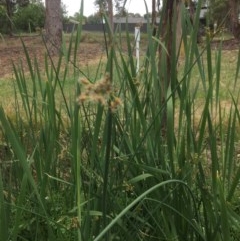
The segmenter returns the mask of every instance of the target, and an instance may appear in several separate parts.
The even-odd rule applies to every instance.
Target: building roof
[[[113,22],[116,23],[131,23],[140,24],[147,23],[147,19],[146,19],[143,17],[113,17]],[[157,22],[159,22],[159,18],[157,18]],[[151,22],[151,19],[149,19],[149,22]]]

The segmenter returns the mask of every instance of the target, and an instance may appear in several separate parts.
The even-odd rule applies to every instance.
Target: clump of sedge
[[[107,72],[100,80],[95,82],[96,83],[91,83],[90,81],[85,78],[79,80],[80,83],[82,88],[82,91],[80,95],[77,99],[78,104],[81,104],[88,101],[89,102],[94,102],[99,103],[104,106],[109,106],[112,111],[116,111],[116,110],[121,104],[121,100],[120,98],[113,95],[113,91],[112,84],[110,80],[110,76]]]

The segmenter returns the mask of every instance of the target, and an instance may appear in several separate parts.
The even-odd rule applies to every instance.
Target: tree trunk
[[[152,26],[153,30],[152,35],[155,36],[156,34],[157,29],[156,22],[157,17],[156,8],[156,0],[152,0]]]
[[[167,79],[164,80],[162,84],[162,89],[163,93],[166,93],[166,91],[170,83],[171,63],[171,58],[172,54],[176,54],[172,52],[172,44],[174,40],[173,26],[174,26],[173,20],[174,16],[174,10],[176,10],[177,20],[177,24],[176,45],[176,51],[178,51],[180,44],[182,31],[181,26],[181,14],[180,10],[181,4],[180,0],[165,0],[165,4],[164,13],[162,13],[163,22],[162,23],[160,36],[161,40],[165,45],[168,53],[166,58],[167,58],[166,62],[167,66]],[[161,61],[162,51],[164,51],[160,45],[159,47],[159,72],[160,74],[161,65]]]
[[[176,17],[177,15],[176,19],[177,23],[176,24],[176,50],[177,52],[180,51],[180,55],[181,55],[185,54],[182,52],[184,52],[182,42],[182,2],[180,1],[179,0],[176,4]]]
[[[113,5],[112,0],[108,0],[107,3],[108,1],[108,9],[109,19],[110,25],[112,29],[113,32],[114,30],[113,15]]]
[[[63,28],[62,19],[61,4],[61,0],[45,0],[46,12],[45,23],[45,27],[46,35],[45,37],[49,52],[51,55],[55,55],[60,53],[61,46],[62,40],[62,32]]]
[[[181,21],[181,4],[182,4],[180,0],[165,0],[163,4],[163,9],[161,17],[163,18],[162,23],[160,35],[160,40],[165,46],[167,50],[167,55],[165,49],[161,46],[159,46],[158,53],[159,57],[158,68],[160,90],[161,92],[160,98],[161,98],[160,102],[164,105],[167,98],[167,93],[166,95],[168,89],[171,84],[171,75],[172,71],[172,56],[176,54],[180,47],[182,34]],[[164,108],[162,115],[161,126],[162,136],[165,136],[166,127],[167,123],[167,112]],[[176,24],[177,33],[174,33],[174,24]],[[174,16],[176,16],[175,20],[178,22],[174,23]],[[173,43],[177,44],[174,47]],[[164,65],[164,70],[163,68]]]
[[[239,7],[238,2],[240,1],[236,0],[229,0],[230,14],[230,20],[231,30],[234,37],[234,38],[239,39],[240,39],[240,26],[238,18],[238,11]]]

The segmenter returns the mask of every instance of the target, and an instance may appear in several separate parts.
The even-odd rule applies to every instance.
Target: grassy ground
[[[171,57],[171,71],[166,71],[168,57],[166,53],[161,56],[161,65],[158,65],[159,58],[157,49],[161,45],[148,34],[142,37],[149,47],[142,56],[140,72],[136,75],[133,36],[124,37],[124,45],[110,44],[111,38],[103,44],[105,52],[101,61],[102,51],[93,62],[89,58],[86,65],[76,60],[65,63],[69,52],[81,58],[81,47],[87,41],[100,41],[97,34],[82,33],[79,29],[78,35],[72,39],[73,46],[78,46],[78,50],[65,49],[61,61],[56,58],[55,68],[48,63],[27,64],[15,70],[15,77],[2,79],[0,119],[2,130],[0,185],[0,219],[2,224],[0,228],[0,240],[135,240],[212,240],[233,240],[239,238],[239,186],[240,170],[238,157],[239,129],[240,116],[238,106],[238,65],[239,59],[237,50],[226,51],[218,48],[211,48],[208,40],[204,40],[201,46],[196,44],[196,32],[192,30],[190,37],[184,40],[186,54],[178,58],[174,53]],[[171,75],[171,84],[165,89],[160,85]],[[66,47],[72,42],[68,38]]]

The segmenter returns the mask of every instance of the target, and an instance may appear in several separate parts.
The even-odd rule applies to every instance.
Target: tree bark
[[[46,34],[45,39],[47,44],[48,50],[51,55],[55,55],[60,53],[61,46],[62,42],[62,34],[63,26],[62,21],[61,4],[61,0],[45,0],[46,11],[45,24],[45,28]]]
[[[113,32],[114,30],[113,15],[113,5],[112,0],[108,0],[107,3],[108,1],[108,9],[109,19],[110,25],[112,29]]]
[[[158,67],[158,71],[160,84],[160,89],[161,93],[160,98],[161,98],[160,102],[164,105],[167,98],[167,91],[171,83],[171,75],[173,68],[171,60],[173,55],[177,54],[180,47],[182,34],[181,21],[181,6],[182,2],[179,0],[165,0],[163,5],[162,18],[163,18],[162,23],[160,35],[160,41],[165,44],[166,50],[159,46],[158,53],[159,58]],[[165,136],[166,127],[167,123],[167,112],[165,108],[162,113],[162,117],[161,126],[162,136]],[[177,33],[173,32],[174,28],[174,24],[176,24]],[[176,16],[175,20],[178,22],[174,23],[174,16]],[[172,45],[175,41],[176,46]],[[164,70],[162,66],[164,66]],[[167,49],[167,54],[166,52]]]
[[[156,34],[157,29],[156,22],[157,17],[156,8],[156,0],[152,0],[152,26],[153,30],[152,35],[155,36]]]
[[[167,81],[166,86],[164,89],[164,93],[166,91],[166,87],[170,84],[171,62],[171,56],[177,53],[173,53],[172,46],[173,48],[172,44],[175,40],[176,44],[176,51],[179,51],[182,35],[182,22],[181,15],[182,1],[180,0],[165,0],[165,9],[164,7],[165,12],[163,14],[162,12],[163,24],[162,22],[160,37],[162,42],[165,43],[166,48],[168,53],[167,58],[167,73],[169,73],[169,77]],[[176,33],[173,33],[174,24],[174,15],[176,15]],[[161,45],[159,48],[159,60],[161,60],[162,50]]]
[[[239,2],[238,0],[229,0],[230,14],[230,20],[231,30],[234,37],[235,38],[239,40],[240,38],[240,26],[238,18]]]
[[[182,45],[182,2],[180,1],[179,0],[176,4],[176,17],[177,15],[176,19],[177,23],[176,24],[176,50],[177,52],[180,51],[180,55],[184,54],[183,53],[182,50],[183,52]]]

